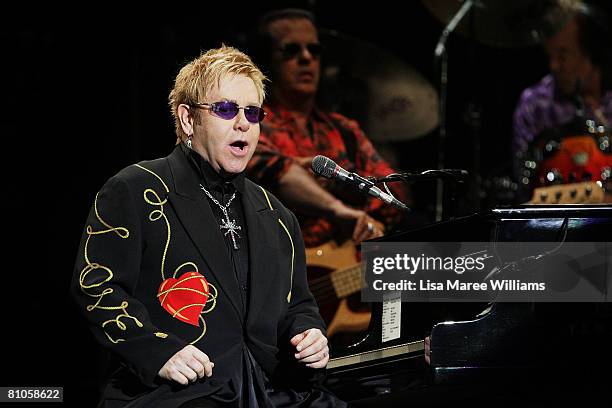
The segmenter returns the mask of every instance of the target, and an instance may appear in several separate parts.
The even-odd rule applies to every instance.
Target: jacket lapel
[[[243,202],[248,229],[250,274],[250,295],[247,320],[258,319],[258,312],[265,303],[271,301],[278,301],[275,299],[269,299],[268,294],[271,284],[277,281],[279,249],[279,214],[275,209],[271,210],[261,188],[251,183],[247,183],[245,198]]]
[[[174,182],[175,189],[168,194],[169,201],[176,212],[178,218],[208,267],[208,271],[203,271],[204,276],[209,272],[220,285],[219,291],[223,292],[238,314],[243,318],[242,309],[239,304],[240,292],[219,226],[209,205],[205,205],[202,199],[202,193],[198,188],[198,177],[196,172],[191,166],[181,149],[178,146],[168,158]]]

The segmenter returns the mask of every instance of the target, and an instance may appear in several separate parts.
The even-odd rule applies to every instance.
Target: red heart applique
[[[209,286],[204,276],[197,272],[185,272],[178,280],[174,278],[169,278],[163,281],[158,291],[158,297],[163,308],[174,317],[182,321],[195,326],[199,326],[199,317],[209,297]]]

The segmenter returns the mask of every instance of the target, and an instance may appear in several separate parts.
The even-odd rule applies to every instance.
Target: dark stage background
[[[84,222],[96,192],[107,178],[131,163],[168,154],[174,145],[173,127],[166,98],[179,67],[205,49],[225,43],[241,47],[259,13],[279,5],[308,6],[302,2],[221,2],[214,6],[202,1],[196,4],[173,3],[162,6],[92,3],[85,12],[80,6],[48,5],[38,8],[24,1],[2,12],[3,96],[2,120],[4,180],[4,266],[2,341],[4,359],[0,386],[56,385],[65,387],[65,401],[76,407],[94,406],[106,359],[92,340],[69,297],[68,287]],[[511,175],[511,115],[522,89],[538,81],[547,71],[546,62],[539,46],[511,48],[492,47],[455,34],[448,42],[449,62],[447,167],[464,168],[486,179]],[[318,2],[313,5],[320,27],[330,28],[390,51],[437,87],[432,52],[444,25],[429,13],[419,1],[379,3]],[[437,147],[436,130],[419,138],[393,144],[403,171],[418,171],[436,167]],[[427,219],[432,219],[434,199],[432,186],[415,186],[415,207]],[[475,193],[464,195],[458,208],[465,214],[497,204],[491,194],[480,197]],[[474,153],[475,137],[465,119],[470,104],[481,108],[480,153]]]

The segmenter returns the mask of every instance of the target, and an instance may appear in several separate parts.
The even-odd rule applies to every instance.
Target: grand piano
[[[606,387],[612,384],[610,370],[612,359],[612,312],[609,303],[403,303],[392,300],[372,304],[372,318],[368,330],[360,341],[346,348],[332,349],[325,386],[355,406],[447,406],[451,404],[469,404],[473,406],[490,406],[494,404],[530,406],[545,406],[568,401],[598,403],[608,407],[612,402]],[[511,208],[499,208],[410,231],[386,236],[376,240],[383,242],[561,242],[608,242],[612,236],[612,207],[607,205],[524,205]],[[431,337],[431,364],[426,363],[424,357],[424,339],[427,335]],[[389,324],[395,324],[400,335],[388,340]]]

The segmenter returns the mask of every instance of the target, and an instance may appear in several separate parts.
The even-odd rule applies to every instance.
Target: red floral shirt
[[[262,124],[258,147],[248,166],[249,176],[274,192],[280,179],[294,162],[294,158],[324,155],[335,161],[340,166],[349,171],[355,172],[365,177],[370,176],[380,177],[396,172],[389,164],[382,159],[357,123],[337,113],[326,113],[315,108],[308,122],[312,135],[305,135],[300,132],[294,119],[287,110],[279,106],[266,106],[267,116]],[[329,182],[325,179],[318,178],[321,185],[342,201],[354,207],[364,210],[387,226],[392,225],[399,221],[399,211],[379,200],[366,197],[357,192],[348,190],[340,183]],[[310,247],[319,245],[335,237],[334,225],[329,219],[305,214],[296,213],[300,222],[306,246]],[[345,133],[355,138],[355,157],[349,158],[342,134],[338,127],[345,129]],[[388,184],[397,198],[405,203],[406,191],[396,183]]]

